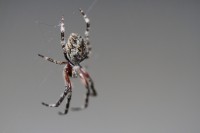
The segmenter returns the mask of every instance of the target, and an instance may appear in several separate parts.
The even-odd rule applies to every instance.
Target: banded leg
[[[68,85],[69,87],[69,92],[68,90],[69,93],[68,94],[66,106],[64,112],[58,112],[59,115],[66,115],[68,112],[70,104],[72,93],[71,83],[69,77],[70,74],[68,73],[71,73],[71,66],[68,64],[67,64],[64,69],[63,74],[65,85]]]
[[[88,82],[84,74],[85,73],[83,73],[80,71],[79,75],[84,84],[87,91],[86,90],[85,102],[83,106],[81,107],[73,107],[72,109],[73,111],[77,111],[82,110],[88,107],[89,101],[90,91]]]
[[[86,72],[82,67],[81,70],[83,74],[84,74],[89,84],[89,87],[92,91],[93,92],[89,95],[92,96],[97,96],[97,94],[96,90],[94,86],[94,83],[88,72]]]
[[[65,61],[57,61],[53,59],[40,54],[37,55],[44,59],[53,63],[61,65],[66,64],[68,63]]]
[[[65,43],[66,45],[64,36],[65,32],[64,19],[64,17],[62,16],[60,25],[61,37],[61,45],[63,50],[65,51],[65,48],[64,50],[65,47]]]
[[[64,112],[60,112],[59,110],[58,114],[61,115],[66,115],[68,112],[70,104],[72,93],[71,92],[68,94],[66,106],[65,109],[65,111]]]
[[[87,45],[89,53],[91,50],[91,48],[89,40],[89,35],[90,25],[90,21],[86,14],[84,13],[82,9],[79,9],[86,23],[85,37],[85,42]]]
[[[48,104],[44,102],[42,102],[42,105],[49,107],[58,107],[63,101],[66,96],[69,92],[70,89],[66,86],[66,89],[65,90],[61,95],[58,101],[54,104]]]

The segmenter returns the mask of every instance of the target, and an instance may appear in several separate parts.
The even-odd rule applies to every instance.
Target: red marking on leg
[[[89,84],[86,78],[86,77],[82,71],[80,71],[80,75],[82,83],[84,84],[87,89],[89,86]]]
[[[81,73],[85,76],[83,77],[90,78],[90,75],[83,69],[79,70],[81,71]]]
[[[66,86],[70,87],[68,88],[71,89],[71,82],[69,77],[72,72],[72,68],[70,64],[68,63],[65,67],[63,71],[63,74],[65,85]]]

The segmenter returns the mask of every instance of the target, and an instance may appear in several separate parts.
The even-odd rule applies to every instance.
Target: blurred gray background
[[[0,107],[0,133],[116,133],[196,133],[200,132],[200,37],[200,2],[195,0],[108,0],[7,0],[0,0]],[[60,43],[60,34],[58,25],[62,14],[65,18],[66,30],[66,37],[72,32],[83,34],[85,29],[85,22],[77,9],[82,8],[88,15],[91,20],[91,43],[93,47],[92,57],[82,65],[88,66],[88,70],[95,81],[96,88],[99,94],[97,98],[90,98],[90,104],[88,109],[78,112],[74,112],[70,111],[68,115],[64,116],[59,116],[56,112],[64,110],[65,102],[58,108],[47,108],[41,105],[42,100],[48,103],[55,103],[64,89],[64,82],[62,78],[62,71],[63,67],[40,59],[36,54],[40,53],[58,60],[64,60]],[[83,105],[85,91],[84,86],[80,83],[79,79],[72,79],[73,85],[73,93],[71,107]]]

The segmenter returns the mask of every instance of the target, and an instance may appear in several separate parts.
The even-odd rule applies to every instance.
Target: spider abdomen
[[[66,46],[66,50],[68,59],[74,64],[78,64],[88,57],[88,52],[89,54],[88,50],[89,50],[86,44],[84,39],[82,37],[75,33],[71,33],[71,34],[68,39]]]

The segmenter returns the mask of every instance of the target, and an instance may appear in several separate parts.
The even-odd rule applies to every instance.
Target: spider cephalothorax
[[[65,85],[65,89],[60,98],[55,104],[48,104],[43,102],[42,104],[48,107],[58,107],[62,102],[67,95],[67,102],[66,107],[64,113],[60,112],[59,113],[60,115],[67,114],[69,107],[72,94],[72,88],[70,80],[70,77],[75,78],[80,77],[80,78],[84,84],[87,91],[84,106],[83,106],[79,108],[73,108],[71,109],[78,110],[83,109],[87,107],[89,102],[89,96],[95,96],[97,95],[96,91],[94,87],[94,84],[90,76],[83,68],[80,64],[81,62],[87,58],[91,50],[90,44],[89,41],[89,31],[90,27],[89,18],[87,18],[86,14],[80,8],[80,11],[86,23],[86,29],[84,37],[82,37],[76,33],[71,33],[66,43],[64,35],[65,34],[64,17],[61,18],[60,28],[61,34],[61,43],[64,55],[66,61],[57,61],[51,58],[38,54],[40,57],[44,58],[44,59],[57,64],[64,65],[65,63],[64,71],[63,69],[63,74]],[[91,90],[92,92],[89,91]]]

